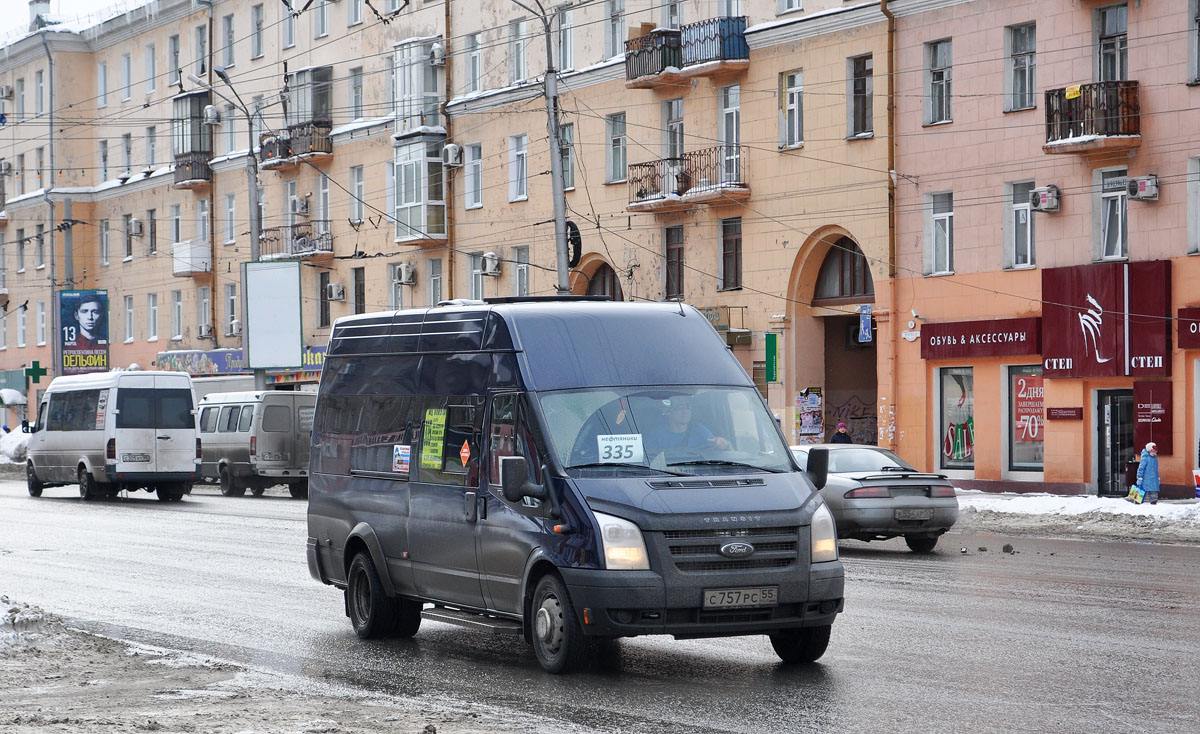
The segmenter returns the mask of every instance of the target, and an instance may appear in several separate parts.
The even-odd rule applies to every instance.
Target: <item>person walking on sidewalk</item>
[[[1156,504],[1159,497],[1160,483],[1156,443],[1148,442],[1142,452],[1137,472],[1137,485],[1141,487],[1145,494],[1144,502],[1151,504]]]
[[[834,432],[830,439],[830,443],[853,444],[853,439],[848,433],[848,429],[846,423],[842,422],[838,422],[835,434]]]

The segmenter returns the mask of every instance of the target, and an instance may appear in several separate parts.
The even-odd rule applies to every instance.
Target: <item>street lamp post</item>
[[[260,238],[261,234],[260,205],[258,195],[258,164],[254,150],[256,143],[254,135],[253,113],[243,101],[231,82],[225,69],[220,66],[214,66],[213,71],[230,90],[236,102],[230,99],[194,74],[189,74],[188,79],[193,83],[213,93],[234,107],[243,114],[247,122],[248,152],[247,178],[250,216],[250,262],[257,262],[260,258]],[[255,390],[266,389],[265,370],[257,368],[253,368]],[[246,309],[249,302],[244,269],[242,276],[243,320],[247,319]],[[248,329],[243,329],[247,358],[249,354],[248,343],[249,338]]]

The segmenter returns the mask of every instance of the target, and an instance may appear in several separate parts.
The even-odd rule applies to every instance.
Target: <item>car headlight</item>
[[[811,559],[813,563],[835,561],[838,557],[835,521],[827,505],[822,502],[814,513],[811,524]]]
[[[627,520],[597,512],[593,513],[599,525],[606,568],[612,570],[649,570],[648,556],[640,529],[633,523]]]

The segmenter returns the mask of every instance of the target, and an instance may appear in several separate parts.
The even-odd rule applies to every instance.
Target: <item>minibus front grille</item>
[[[663,533],[664,538],[669,540],[692,539],[712,539],[745,538],[768,536],[785,536],[793,538],[797,535],[795,527],[783,527],[745,528],[710,528],[694,530],[670,530]]]
[[[677,569],[683,572],[695,572],[772,569],[787,568],[795,564],[795,558],[762,558],[760,559],[722,560],[690,561],[675,561]]]
[[[677,571],[684,573],[724,572],[789,568],[796,564],[800,555],[801,530],[793,525],[756,528],[714,528],[691,530],[671,530],[662,532],[666,552]],[[730,558],[722,554],[722,548],[727,545],[749,545],[754,549],[748,554]]]
[[[719,545],[671,545],[670,550],[672,557],[678,558],[682,556],[713,555],[719,555]],[[785,552],[794,554],[797,546],[796,542],[780,542],[754,543],[755,553],[774,552]]]

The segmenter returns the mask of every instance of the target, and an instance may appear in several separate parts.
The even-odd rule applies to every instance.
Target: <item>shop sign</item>
[[[250,374],[252,371],[247,364],[243,349],[217,349],[215,350],[178,350],[159,353],[156,358],[155,365],[158,369],[186,372],[193,376],[204,376]],[[319,372],[323,367],[328,346],[320,346],[305,346],[301,356],[302,371]]]
[[[1156,442],[1159,455],[1171,455],[1173,451],[1172,414],[1172,382],[1134,382],[1134,442],[1139,451],[1147,442]]]
[[[1178,313],[1178,344],[1181,349],[1200,349],[1200,308],[1179,308]]]
[[[1046,416],[1047,420],[1083,420],[1083,407],[1050,407],[1046,409]]]
[[[927,360],[1041,354],[1040,336],[1042,319],[1034,317],[1025,318],[934,323],[923,324],[920,331],[921,340],[921,357]]]
[[[1043,320],[1043,375],[1049,378],[1101,377],[1133,376],[1138,377],[1169,377],[1171,368],[1170,349],[1170,261],[1101,264],[1042,270]]]

